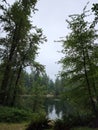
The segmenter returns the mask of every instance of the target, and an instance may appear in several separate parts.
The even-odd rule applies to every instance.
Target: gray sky
[[[54,42],[54,40],[59,40],[59,38],[67,35],[68,33],[67,26],[67,22],[66,24],[65,20],[68,19],[68,15],[81,13],[85,5],[87,4],[88,0],[39,0],[36,6],[36,8],[40,11],[37,11],[33,18],[34,25],[37,25],[38,27],[43,29],[43,34],[47,36],[48,42],[40,46],[40,50],[39,51],[40,53],[38,58],[37,59],[40,63],[46,66],[46,71],[50,78],[55,79],[55,76],[61,68],[56,62],[62,57],[62,54],[56,52],[61,50],[61,44],[59,43]],[[92,7],[92,3],[98,3],[98,0],[90,0],[90,2],[87,9],[89,9]],[[16,1],[14,0],[7,0],[9,4],[9,2]]]
[[[37,4],[37,6],[36,6],[39,10],[34,17],[34,23],[43,29],[44,34],[47,36],[48,42],[42,45],[40,50],[40,54],[38,58],[38,61],[43,64],[46,65],[46,71],[50,78],[55,79],[55,76],[61,68],[60,65],[56,64],[56,62],[62,57],[61,53],[56,52],[61,50],[61,44],[59,43],[55,43],[54,40],[59,40],[59,38],[67,35],[68,34],[67,25],[66,21],[64,20],[68,19],[68,15],[77,13],[81,13],[85,5],[87,4],[88,0],[40,0]],[[89,8],[90,10],[92,3],[97,3],[98,1],[98,0],[90,0],[90,2],[88,6],[88,10]]]

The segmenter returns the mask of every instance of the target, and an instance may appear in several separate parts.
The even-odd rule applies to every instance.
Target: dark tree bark
[[[18,72],[15,84],[14,89],[13,95],[12,99],[11,106],[14,106],[16,102],[17,94],[17,92],[18,88],[17,88],[21,74],[22,70],[22,65],[21,65]]]
[[[94,101],[93,100],[91,89],[91,88],[88,75],[86,65],[86,60],[84,48],[83,49],[83,63],[85,75],[87,86],[87,88],[90,100],[92,107],[93,113],[94,111],[95,116],[98,116],[96,115],[97,113],[96,106]]]
[[[16,28],[14,32],[13,41],[11,47],[10,52],[6,65],[3,78],[1,85],[1,87],[0,100],[1,100],[0,103],[4,105],[6,104],[7,95],[8,91],[8,87],[10,87],[8,85],[10,77],[10,74],[12,66],[13,57],[16,46],[17,40],[16,31],[17,33],[17,25]]]

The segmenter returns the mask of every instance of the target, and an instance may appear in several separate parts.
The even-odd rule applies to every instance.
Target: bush
[[[46,115],[42,113],[39,113],[34,115],[32,120],[30,124],[28,126],[26,130],[43,130],[49,128],[48,122],[49,122],[48,118],[46,118]]]
[[[64,121],[66,126],[72,128],[74,126],[80,125],[81,123],[81,119],[79,115],[75,113],[72,113],[66,116],[67,115],[64,115],[63,118]]]
[[[33,115],[32,112],[25,110],[16,108],[4,107],[1,106],[0,109],[0,122],[10,122],[14,123],[17,122],[30,121],[31,120]]]
[[[62,120],[58,119],[60,120],[56,120],[54,128],[54,130],[68,130],[74,127],[82,126],[86,126],[91,127],[96,126],[97,128],[98,124],[97,126],[98,122],[98,120],[96,120],[94,115],[92,113],[88,113],[86,112],[84,113],[79,114],[75,113],[72,113],[68,115],[64,115]]]
[[[69,130],[67,129],[66,129],[65,125],[64,120],[58,119],[55,121],[54,130]]]

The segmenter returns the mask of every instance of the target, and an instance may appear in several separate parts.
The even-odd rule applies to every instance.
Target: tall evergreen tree
[[[23,0],[18,0],[20,1],[16,1],[13,5],[9,7],[5,6],[2,5],[0,9],[2,10],[2,14],[0,17],[0,22],[2,25],[2,29],[6,34],[6,36],[2,38],[0,38],[0,42],[2,55],[1,57],[2,63],[4,67],[3,77],[2,79],[0,97],[0,103],[6,105],[11,105],[11,102],[14,103],[16,94],[17,92],[17,87],[20,77],[20,75],[23,70],[26,66],[32,66],[36,67],[35,64],[35,59],[37,52],[39,43],[42,43],[45,39],[45,38],[42,34],[42,30],[38,28],[31,24],[30,17],[32,12],[34,13],[36,9],[35,10],[35,6],[37,2],[37,0],[31,0],[27,1]],[[37,64],[37,66],[41,66],[39,65]],[[11,81],[14,80],[14,82]],[[12,91],[9,90],[11,89]],[[12,98],[12,102],[11,100]]]
[[[61,59],[60,63],[62,63],[63,67],[63,69],[61,75],[66,78],[71,87],[71,89],[75,89],[75,91],[77,91],[79,87],[80,93],[78,90],[79,94],[83,97],[81,98],[85,98],[85,96],[88,95],[88,99],[87,97],[86,99],[90,101],[93,111],[96,115],[97,110],[96,109],[96,104],[94,100],[97,100],[97,93],[96,86],[97,86],[96,82],[96,78],[98,78],[98,75],[96,70],[98,69],[98,57],[94,56],[96,49],[94,48],[98,48],[98,45],[95,44],[96,36],[96,30],[92,27],[91,26],[88,21],[84,20],[86,19],[86,12],[84,7],[83,13],[79,15],[71,15],[70,17],[71,21],[67,20],[68,25],[71,30],[70,34],[66,37],[66,41],[65,39],[62,40],[63,44],[63,48],[62,52],[65,56]],[[84,97],[82,95],[82,89],[84,93]],[[77,96],[76,94],[75,96]]]

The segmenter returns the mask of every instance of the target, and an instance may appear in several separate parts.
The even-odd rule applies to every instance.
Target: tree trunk
[[[17,46],[17,44],[19,40],[19,36],[17,35],[19,35],[19,31],[21,31],[17,28],[17,24],[16,27],[14,31],[13,39],[11,47],[10,52],[6,65],[5,69],[4,74],[1,85],[0,99],[0,101],[1,99],[0,104],[5,105],[6,105],[7,97],[8,94],[9,96],[9,91],[8,93],[9,88],[8,83],[9,85],[10,75],[11,69],[13,65],[12,66],[13,62],[13,57],[15,50]]]
[[[90,58],[89,57],[88,51],[87,50],[87,55],[89,63],[91,76],[92,85],[94,92],[96,100],[98,103],[98,99],[96,87],[95,83],[94,72],[91,62]]]
[[[4,73],[3,79],[1,84],[1,88],[0,99],[1,100],[0,103],[4,105],[6,104],[7,95],[8,91],[8,86],[9,88],[8,84],[9,82],[11,69],[12,65],[12,61],[15,48],[15,46],[16,45],[12,44],[11,51],[10,52],[9,59],[8,59]]]
[[[13,96],[11,104],[11,106],[14,106],[16,101],[17,93],[17,86],[19,82],[20,77],[22,70],[22,65],[21,65],[18,72],[15,84],[14,89]]]
[[[83,48],[83,60],[84,62],[83,63],[85,75],[87,86],[87,88],[90,100],[91,101],[92,109],[95,115],[95,117],[97,113],[95,104],[93,100],[91,89],[91,86],[90,85],[88,76],[86,66],[86,61],[85,52]]]

